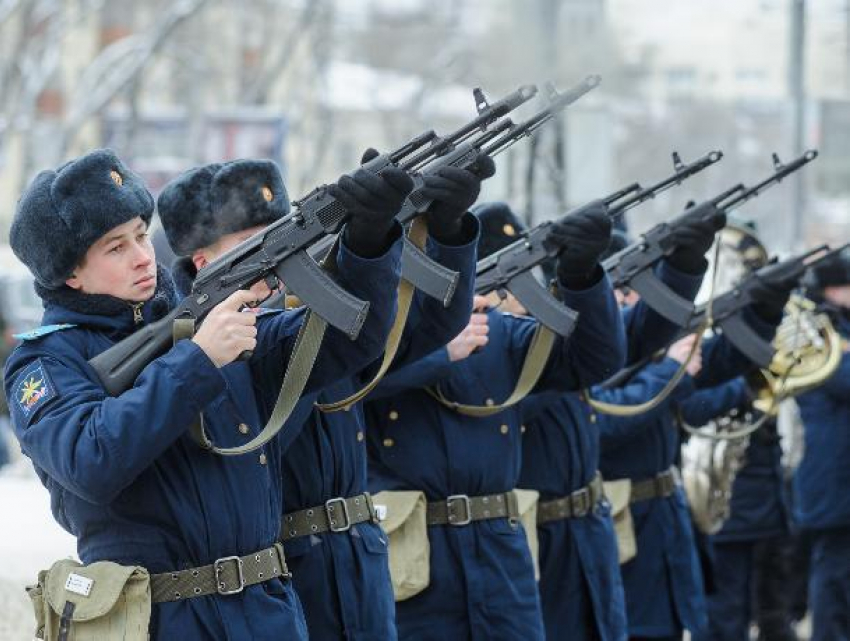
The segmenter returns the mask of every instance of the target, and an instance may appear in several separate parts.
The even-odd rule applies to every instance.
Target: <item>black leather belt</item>
[[[601,476],[598,472],[592,481],[586,486],[566,496],[547,501],[539,501],[537,509],[537,523],[541,524],[564,519],[584,517],[593,510],[596,505],[604,496],[603,482]]]
[[[516,496],[512,491],[505,493],[472,497],[465,495],[453,495],[442,501],[428,502],[427,507],[427,525],[443,525],[462,526],[467,525],[474,521],[497,518],[519,519],[519,510]]]
[[[630,504],[637,502],[656,498],[662,498],[670,496],[674,493],[677,487],[681,485],[681,478],[678,470],[674,465],[667,470],[658,474],[654,477],[640,481],[633,481],[631,488]]]
[[[379,522],[369,492],[354,497],[348,498],[339,497],[330,499],[323,505],[305,509],[283,515],[280,539],[284,542],[298,537],[326,532],[340,533],[348,531],[353,525],[365,522]]]
[[[249,555],[224,557],[216,560],[210,565],[173,572],[155,574],[150,577],[152,600],[155,603],[179,601],[184,599],[209,595],[233,595],[242,592],[245,587],[277,578],[287,579],[291,578],[286,562],[282,546],[277,543],[270,547]]]

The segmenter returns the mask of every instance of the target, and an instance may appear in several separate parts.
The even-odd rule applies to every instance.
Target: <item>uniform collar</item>
[[[36,284],[36,291],[44,302],[45,310],[42,320],[42,325],[50,325],[67,323],[101,330],[111,334],[130,334],[140,326],[162,318],[177,305],[177,297],[171,274],[164,268],[157,265],[157,286],[154,296],[149,300],[140,304],[132,304],[112,296],[85,294],[65,286],[55,290],[49,290]]]

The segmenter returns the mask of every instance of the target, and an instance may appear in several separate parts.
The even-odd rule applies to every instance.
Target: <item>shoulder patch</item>
[[[37,359],[26,367],[18,377],[12,392],[14,396],[9,400],[13,402],[28,421],[38,409],[57,396],[57,391],[49,377],[41,359]]]
[[[76,324],[57,324],[53,325],[48,325],[39,327],[32,330],[14,335],[13,338],[24,341],[36,340],[37,339],[55,332],[76,327]]]

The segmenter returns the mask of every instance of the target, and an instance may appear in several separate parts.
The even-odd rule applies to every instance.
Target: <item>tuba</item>
[[[813,301],[794,294],[790,299],[773,342],[776,353],[769,367],[758,372],[748,381],[757,397],[752,407],[739,409],[717,418],[700,427],[689,426],[679,419],[679,425],[692,436],[682,448],[682,478],[694,521],[700,531],[710,535],[718,532],[728,517],[733,485],[737,473],[745,463],[745,455],[751,435],[767,421],[775,418],[782,402],[821,384],[832,375],[840,363],[842,350],[840,338],[827,315],[819,311]],[[719,233],[715,269],[727,284],[733,283],[746,273],[766,264],[768,257],[764,247],[749,228],[730,226]]]

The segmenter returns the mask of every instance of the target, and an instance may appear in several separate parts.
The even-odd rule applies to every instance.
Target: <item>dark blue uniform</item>
[[[805,454],[794,479],[794,517],[799,526],[811,535],[812,553],[809,594],[812,617],[812,640],[817,641],[850,639],[850,491],[850,376],[850,355],[845,350],[838,370],[825,384],[797,398],[805,431]],[[850,337],[850,320],[842,316],[834,323],[845,341]]]
[[[84,564],[102,560],[146,567],[152,574],[206,565],[222,557],[247,554],[271,546],[278,537],[282,508],[280,484],[282,452],[276,439],[257,452],[238,457],[217,457],[201,450],[186,432],[201,411],[212,439],[221,446],[236,446],[261,430],[275,401],[303,312],[271,313],[258,318],[257,346],[250,362],[235,362],[219,370],[193,341],[183,341],[145,368],[132,389],[114,398],[108,397],[87,361],[136,329],[129,304],[123,313],[107,315],[83,314],[50,304],[42,323],[74,325],[24,343],[9,359],[4,383],[12,408],[16,435],[50,494],[55,520],[78,539],[78,553]],[[275,578],[232,596],[199,597],[153,606],[151,639],[212,639],[251,640],[307,637],[302,610],[290,584]],[[401,243],[397,241],[383,257],[363,260],[342,247],[339,253],[339,279],[349,292],[371,302],[370,312],[357,342],[330,328],[307,388],[314,390],[362,368],[381,353],[392,319],[400,266]],[[145,322],[152,320],[149,303],[143,308]]]
[[[626,637],[625,601],[620,573],[618,555],[609,504],[603,501],[587,516],[545,523],[538,527],[540,576],[539,589],[547,637],[553,640],[563,638],[563,630],[569,630],[578,639],[620,640]],[[565,496],[588,485],[599,468],[599,431],[589,406],[577,393],[567,394],[549,391],[532,395],[522,402],[523,420],[527,428],[523,442],[523,461],[519,487],[540,491],[540,501],[546,501]],[[624,312],[629,348],[629,361],[634,361],[653,351],[675,334],[677,328],[642,303]],[[662,263],[657,270],[659,278],[684,298],[692,299],[696,294],[703,276],[688,275]]]
[[[629,635],[638,637],[679,638],[684,628],[700,633],[707,623],[702,575],[697,556],[688,507],[682,487],[677,487],[671,496],[640,501],[631,505],[637,544],[637,556],[621,567],[626,596]],[[654,477],[678,462],[681,439],[674,415],[675,405],[692,394],[696,386],[714,385],[739,373],[750,365],[745,358],[724,339],[712,339],[703,343],[703,367],[696,379],[686,375],[668,398],[650,411],[634,417],[599,416],[602,452],[600,468],[605,479],[627,478],[638,481]],[[680,365],[669,357],[644,368],[622,388],[593,390],[593,397],[612,403],[630,405],[644,402],[656,396],[674,374]],[[762,333],[769,333],[770,328],[753,321]]]
[[[483,350],[459,362],[450,362],[445,348],[383,380],[380,391],[384,398],[366,403],[370,490],[422,490],[431,502],[456,494],[476,496],[506,492],[517,486],[522,458],[521,411],[517,405],[488,418],[470,418],[443,407],[419,388],[436,384],[449,399],[479,406],[504,400],[515,386],[535,325],[533,320],[490,311],[489,316],[489,342]],[[503,518],[473,522],[465,527],[429,526],[431,572],[430,585],[421,593],[396,605],[400,639],[543,639],[544,633],[532,562],[523,530]],[[537,389],[576,390],[608,377],[623,364],[625,350],[621,316],[606,278],[584,291],[563,291],[563,301],[581,314],[576,331],[568,341],[558,339]]]
[[[706,540],[711,576],[707,582],[708,630],[704,638],[719,641],[746,641],[749,637],[749,628],[753,615],[751,606],[754,592],[765,594],[765,581],[757,566],[765,552],[773,548],[764,544],[787,534],[788,528],[781,464],[781,450],[775,422],[769,421],[750,437],[743,464],[733,483],[729,516],[720,531]],[[687,423],[699,426],[735,408],[747,408],[751,400],[745,380],[740,376],[717,387],[698,390],[679,405],[682,416]],[[778,564],[778,559],[768,559],[769,564]]]
[[[304,608],[311,640],[348,639],[386,641],[396,638],[394,597],[389,575],[386,538],[378,524],[362,523],[353,526],[347,533],[325,533],[288,540],[284,545],[295,587]],[[283,478],[284,512],[292,512],[323,505],[331,498],[357,496],[367,490],[365,423],[360,402],[349,411],[324,413],[311,408],[314,397],[304,397],[298,410],[310,412],[302,428],[296,415],[285,430],[301,430],[284,456]],[[417,292],[393,368],[408,363],[447,343],[465,327],[471,312],[478,223],[474,217],[470,216],[473,239],[464,245],[448,246],[429,240],[428,254],[439,263],[462,274],[450,307]],[[350,396],[372,378],[372,367],[361,374],[338,382],[318,394],[318,402],[329,402]]]

